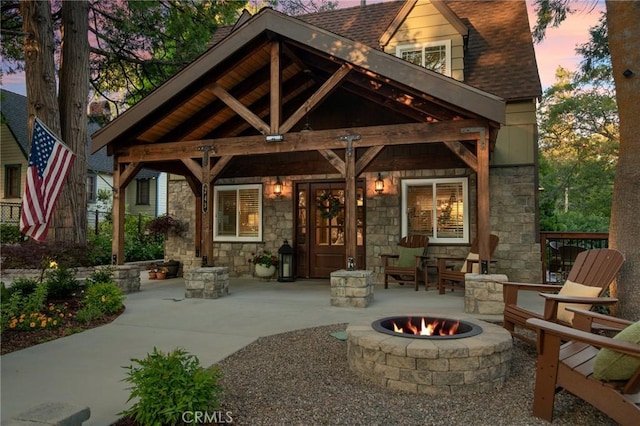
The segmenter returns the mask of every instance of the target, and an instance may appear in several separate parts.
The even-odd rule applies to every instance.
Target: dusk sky
[[[588,29],[597,24],[601,11],[604,11],[604,0],[598,0],[596,4],[593,0],[581,0],[572,2],[572,7],[578,11],[574,14],[569,16],[558,29],[548,29],[546,38],[542,43],[535,45],[537,62],[543,89],[553,84],[555,80],[555,72],[558,66],[571,70],[575,70],[579,64],[580,58],[576,56],[575,51],[576,46],[588,40]],[[2,88],[16,93],[27,94],[23,75],[3,75],[2,80]],[[340,7],[354,6],[360,4],[360,0],[339,0]],[[535,17],[531,0],[527,0],[531,27],[535,24]],[[369,0],[368,4],[376,1]]]

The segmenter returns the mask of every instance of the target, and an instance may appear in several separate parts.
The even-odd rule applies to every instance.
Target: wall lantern
[[[380,173],[378,173],[378,177],[376,181],[375,182],[375,192],[379,194],[381,194],[384,190],[384,181]]]
[[[273,189],[274,194],[278,197],[281,196],[283,189],[283,185],[278,176],[274,185],[274,191]]]
[[[279,261],[278,266],[279,268],[278,281],[282,282],[289,281],[295,281],[294,260],[294,249],[289,245],[288,240],[284,240],[283,245],[278,249],[279,257]]]

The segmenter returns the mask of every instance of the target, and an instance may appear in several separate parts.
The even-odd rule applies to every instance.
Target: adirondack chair
[[[553,420],[555,394],[562,389],[589,403],[623,426],[640,424],[640,343],[640,322],[634,323],[605,315],[573,308],[567,308],[574,313],[574,328],[535,318],[528,319],[526,324],[537,330],[537,356],[535,389],[533,407],[533,415],[549,422]],[[621,334],[613,338],[589,332],[598,324],[608,328],[625,329],[625,338]],[[619,380],[606,381],[601,376],[610,376]]]
[[[445,288],[450,288],[452,291],[456,289],[464,289],[466,273],[480,273],[478,242],[476,237],[473,241],[469,253],[466,258],[446,257],[441,257],[437,259],[438,280],[439,294],[445,294]],[[499,243],[499,237],[492,234],[490,237],[490,254],[492,256]]]
[[[424,279],[425,285],[425,290],[428,288],[427,263],[427,250],[429,239],[426,235],[410,235],[402,238],[398,245],[398,254],[381,254],[381,258],[384,276],[384,288],[387,289],[389,280],[391,278],[401,285],[408,283],[413,284],[416,291],[418,290],[420,278]]]
[[[619,251],[612,249],[593,249],[580,252],[577,256],[564,285],[550,284],[533,284],[509,282],[503,283],[504,315],[503,325],[513,336],[531,344],[536,342],[515,327],[530,328],[526,319],[535,318],[571,325],[572,314],[564,308],[569,304],[576,304],[583,309],[590,310],[593,304],[610,305],[618,302],[616,298],[603,297],[620,269],[624,261],[624,256]],[[544,299],[544,312],[535,312],[524,308],[518,305],[518,291],[538,291]]]

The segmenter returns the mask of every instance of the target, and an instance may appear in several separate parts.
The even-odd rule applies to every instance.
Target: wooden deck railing
[[[597,248],[607,248],[609,233],[561,232],[541,232],[540,239],[543,278],[543,282],[556,282],[560,283],[564,282],[578,253],[585,250]]]

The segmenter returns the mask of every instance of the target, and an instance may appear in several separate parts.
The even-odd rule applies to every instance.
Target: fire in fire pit
[[[423,317],[397,316],[399,317],[389,317],[377,320],[372,323],[373,329],[379,332],[395,336],[423,339],[456,339],[469,337],[477,335],[482,332],[482,328],[475,324],[468,322],[443,318]]]

